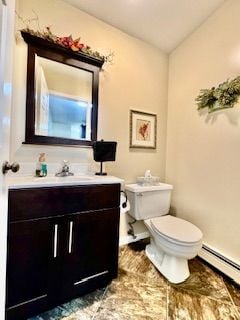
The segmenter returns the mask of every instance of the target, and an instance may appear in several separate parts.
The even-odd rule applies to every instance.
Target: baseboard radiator
[[[221,254],[208,246],[204,244],[201,250],[198,255],[200,257],[229,277],[234,280],[234,281],[240,285],[240,265]]]

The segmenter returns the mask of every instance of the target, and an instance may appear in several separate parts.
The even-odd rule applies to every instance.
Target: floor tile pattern
[[[176,285],[171,284],[158,272],[145,255],[144,251],[145,243],[143,241],[127,246],[120,247],[119,258],[119,274],[117,279],[113,280],[109,286],[69,302],[29,320],[240,320],[240,287],[231,281],[215,271],[208,265],[198,258],[191,260],[189,264],[191,274],[189,278],[183,283]]]

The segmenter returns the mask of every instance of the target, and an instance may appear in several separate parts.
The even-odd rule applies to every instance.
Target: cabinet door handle
[[[55,258],[57,257],[57,253],[58,239],[58,224],[55,224],[54,227],[54,244],[53,253],[53,257]]]
[[[73,230],[73,221],[70,221],[69,230],[69,238],[68,249],[69,255],[72,251],[72,244]]]

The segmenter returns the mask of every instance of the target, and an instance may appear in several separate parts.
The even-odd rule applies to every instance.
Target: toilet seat
[[[201,231],[196,226],[191,223],[187,221],[170,215],[165,215],[167,216],[163,216],[149,219],[150,224],[154,231],[162,237],[172,242],[180,244],[181,243],[185,245],[190,245],[195,244],[201,242],[203,236]]]

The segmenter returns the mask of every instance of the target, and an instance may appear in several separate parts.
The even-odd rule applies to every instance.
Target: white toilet
[[[168,214],[170,206],[171,190],[173,189],[172,185],[161,183],[155,186],[144,186],[137,184],[129,184],[124,187],[127,194],[130,204],[129,214],[137,220],[143,220],[149,230],[151,237],[151,243],[146,248],[146,255],[159,271],[172,283],[180,283],[186,280],[189,276],[188,260],[194,258],[202,247],[202,232],[196,226],[189,222],[179,218],[169,215]]]

